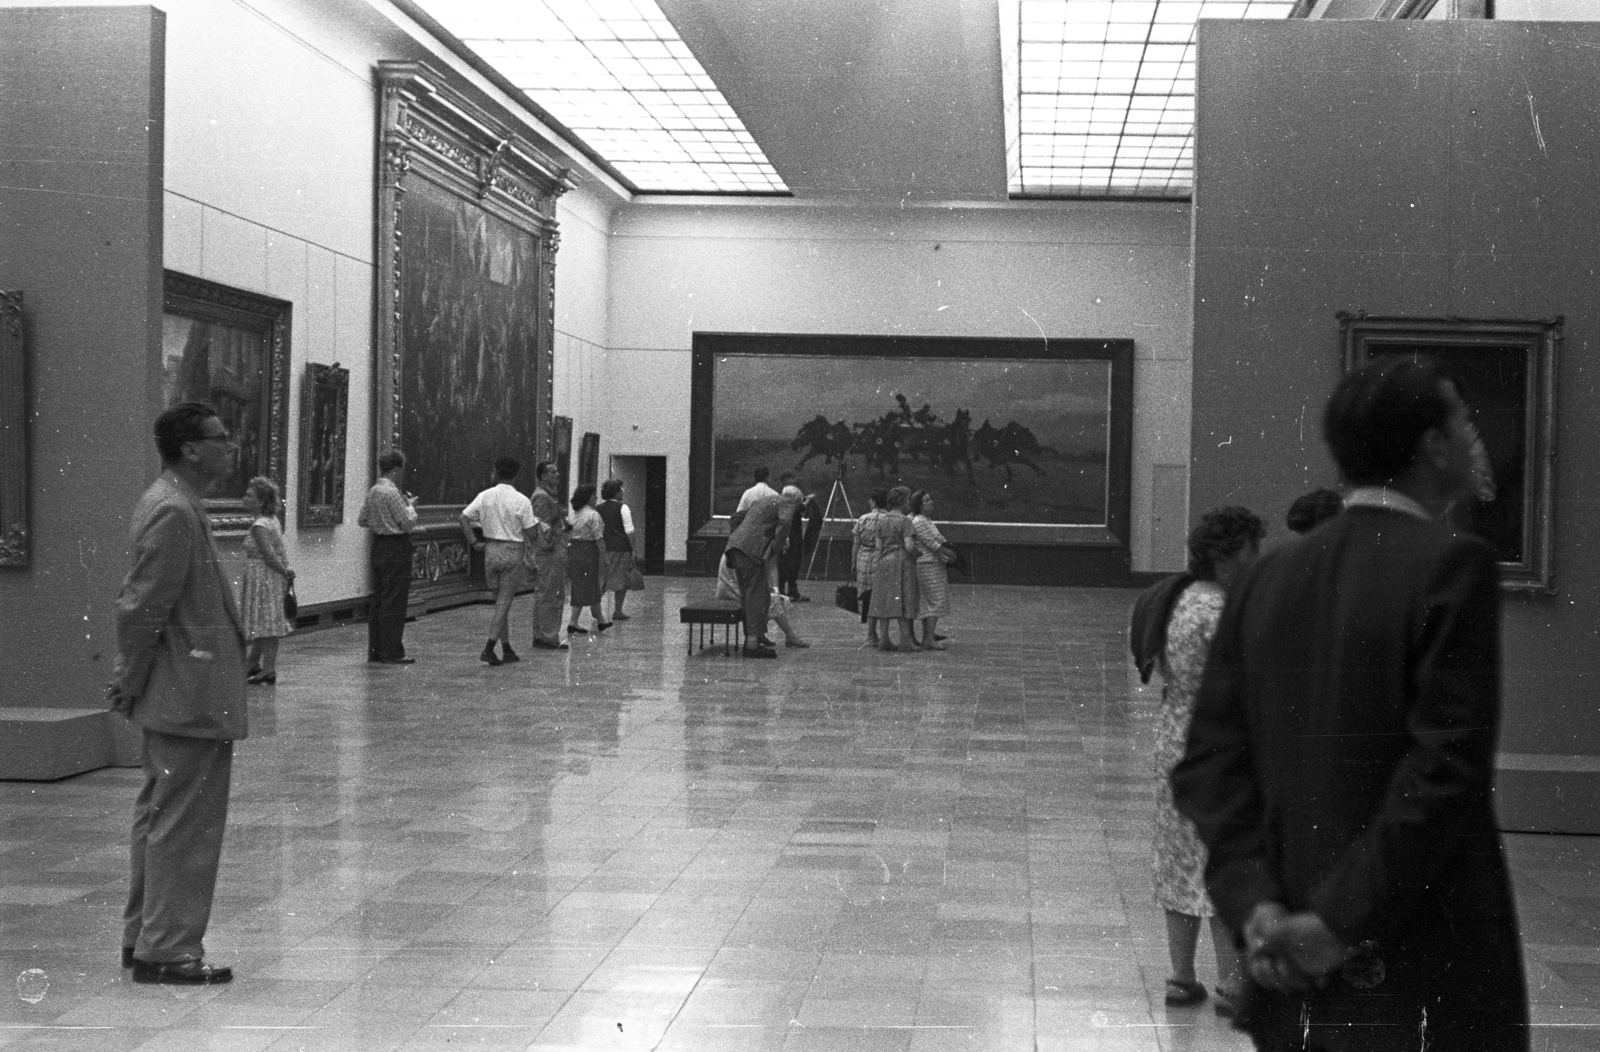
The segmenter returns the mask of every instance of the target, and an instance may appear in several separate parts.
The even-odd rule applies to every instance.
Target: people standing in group
[[[790,530],[785,547],[777,559],[778,591],[795,602],[810,602],[809,598],[799,593],[798,582],[805,558],[814,547],[820,532],[822,520],[822,508],[815,494],[804,495],[799,488],[791,485],[786,488],[786,494],[795,500],[795,509],[791,516]]]
[[[1164,626],[1164,643],[1156,661],[1164,683],[1157,717],[1154,768],[1156,783],[1152,860],[1155,902],[1164,909],[1171,973],[1166,982],[1165,1003],[1172,1006],[1196,1005],[1207,997],[1206,987],[1196,979],[1195,958],[1202,919],[1209,920],[1218,976],[1216,1011],[1228,1017],[1237,1013],[1242,977],[1233,933],[1216,912],[1204,884],[1206,853],[1193,824],[1175,809],[1169,777],[1183,754],[1207,653],[1230,588],[1257,554],[1266,530],[1261,520],[1246,508],[1230,506],[1207,512],[1188,537],[1188,569],[1183,583],[1172,595]]]
[[[770,476],[770,469],[766,466],[761,466],[754,469],[753,474],[753,485],[743,492],[735,510],[736,513],[746,513],[754,502],[762,498],[770,496],[776,497],[779,492],[768,485],[767,480]]]
[[[736,576],[744,615],[745,641],[741,654],[754,658],[776,658],[775,644],[765,634],[773,582],[773,563],[787,538],[795,504],[793,499],[774,493],[756,499],[730,534],[725,551],[728,564]]]
[[[536,580],[532,624],[532,644],[533,648],[565,650],[569,645],[560,637],[566,606],[568,550],[570,526],[558,495],[561,484],[559,467],[555,462],[544,461],[537,464],[535,470],[536,487],[530,501],[536,523],[533,543]]]
[[[254,518],[243,543],[243,552],[246,558],[241,590],[240,607],[244,634],[248,644],[248,683],[275,685],[279,639],[291,633],[285,610],[285,595],[296,574],[287,564],[286,551],[278,518],[283,508],[277,485],[265,477],[256,476],[249,481],[244,496],[245,507],[253,512]]]
[[[371,559],[373,590],[368,619],[368,662],[389,664],[411,664],[415,659],[407,656],[403,640],[411,576],[412,552],[409,535],[417,522],[416,497],[402,492],[401,484],[406,470],[406,459],[399,449],[391,449],[381,455],[378,462],[380,477],[369,491],[357,520],[359,526],[372,532]]]
[[[879,643],[877,620],[869,615],[874,573],[878,551],[876,523],[887,503],[887,488],[879,487],[870,491],[870,509],[856,520],[852,528],[852,560],[858,592],[857,597],[861,621],[867,625],[866,645],[876,647]]]
[[[601,606],[603,590],[601,546],[605,531],[604,521],[592,505],[596,488],[591,484],[582,484],[575,489],[572,495],[567,569],[570,591],[571,618],[568,625],[568,634],[588,634],[588,630],[580,625],[582,609],[589,607],[598,632],[608,629],[612,623],[604,618]]]
[[[1252,985],[1243,1023],[1260,1048],[1408,1052],[1418,1049],[1524,1052],[1529,1046],[1527,994],[1515,906],[1492,801],[1501,699],[1497,554],[1487,543],[1439,521],[1452,503],[1474,491],[1474,427],[1458,390],[1434,365],[1388,355],[1345,376],[1324,409],[1323,434],[1346,486],[1344,511],[1312,532],[1259,558],[1233,587],[1210,649],[1185,753],[1171,776],[1176,804],[1195,824],[1210,854],[1206,885],[1224,920],[1243,935]]]
[[[611,479],[602,484],[600,492],[603,501],[595,508],[604,525],[602,565],[603,590],[613,594],[612,622],[629,620],[630,616],[623,611],[630,576],[635,572],[635,531],[630,508],[620,499],[625,484],[619,479]]]
[[[538,523],[530,500],[515,488],[514,483],[520,471],[520,461],[505,455],[495,460],[496,485],[479,492],[457,518],[469,547],[483,553],[486,584],[496,595],[487,641],[479,656],[481,661],[493,666],[521,660],[510,643],[510,615],[514,599],[526,582],[526,571]],[[483,539],[478,539],[474,528],[482,531]],[[496,655],[496,642],[500,645],[500,654]]]
[[[132,825],[130,891],[124,918],[121,957],[136,983],[201,984],[230,982],[232,969],[206,963],[204,948],[226,825],[234,743],[248,736],[245,678],[246,643],[232,588],[218,557],[203,496],[213,484],[233,474],[236,447],[211,404],[185,401],[159,414],[153,430],[164,469],[135,506],[130,535],[133,562],[116,599],[117,655],[106,693],[112,709],[141,727],[143,782]]]
[[[937,630],[939,618],[950,614],[950,595],[947,566],[956,559],[953,551],[930,517],[934,507],[934,498],[925,490],[917,490],[908,500],[917,552],[915,566],[918,599],[916,617],[922,624],[921,649],[941,651],[946,649]]]
[[[890,651],[897,649],[890,636],[890,621],[900,624],[900,651],[916,651],[912,620],[916,616],[919,603],[915,562],[917,549],[914,531],[908,514],[910,491],[906,486],[896,486],[887,492],[887,505],[873,524],[878,551],[873,573],[870,615],[881,627],[879,649]]]

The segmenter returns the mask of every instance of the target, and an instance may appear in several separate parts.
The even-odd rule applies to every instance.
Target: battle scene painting
[[[717,356],[714,373],[712,515],[731,514],[758,466],[769,466],[774,486],[781,471],[797,471],[796,485],[825,503],[833,496],[830,520],[862,515],[870,506],[868,496],[874,487],[898,485],[927,489],[938,498],[938,519],[950,522],[1099,525],[1108,523],[1108,469],[1111,454],[1112,362],[1101,359],[979,359],[762,354]],[[834,488],[836,479],[848,497],[849,512]]]
[[[400,379],[400,437],[410,467],[407,484],[424,505],[464,505],[491,481],[493,460],[510,454],[531,465],[537,456],[539,390],[537,325],[540,292],[538,246],[535,236],[492,215],[477,205],[419,178],[409,184],[401,220],[405,257],[400,293],[404,355]]]

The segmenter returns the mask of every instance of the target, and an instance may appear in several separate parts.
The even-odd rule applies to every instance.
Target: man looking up
[[[1237,585],[1222,615],[1203,675],[1186,752],[1171,776],[1176,802],[1208,847],[1207,889],[1226,923],[1243,934],[1253,994],[1246,1004],[1246,1026],[1261,1049],[1415,1052],[1419,1048],[1505,1052],[1528,1048],[1526,993],[1515,912],[1491,797],[1500,705],[1497,565],[1491,547],[1438,521],[1450,504],[1473,491],[1475,429],[1456,387],[1434,367],[1392,355],[1346,376],[1326,405],[1323,434],[1348,489],[1344,512],[1258,560]]]
[[[412,664],[414,659],[406,656],[403,639],[411,573],[411,546],[409,534],[418,520],[415,497],[403,493],[400,484],[406,469],[406,459],[401,451],[391,449],[381,455],[378,462],[380,477],[369,491],[358,517],[358,525],[372,531],[371,563],[373,574],[373,594],[368,618],[369,632],[368,661],[389,664]]]

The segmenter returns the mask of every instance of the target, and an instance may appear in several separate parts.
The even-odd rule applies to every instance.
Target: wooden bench
[[[743,641],[743,608],[738,602],[730,600],[708,599],[690,603],[680,608],[680,624],[699,626],[700,648],[704,651],[706,626],[711,626],[711,643],[715,645],[716,625],[728,626],[725,632],[725,656],[729,655],[736,639]],[[688,635],[688,653],[692,654],[695,647],[695,633],[692,627]]]

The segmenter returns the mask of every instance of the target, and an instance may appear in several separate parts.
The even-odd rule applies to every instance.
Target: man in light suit
[[[733,529],[727,543],[726,558],[738,581],[745,622],[745,643],[741,654],[755,658],[776,658],[775,646],[764,635],[769,613],[771,584],[771,563],[782,550],[790,529],[790,523],[798,502],[797,498],[774,494],[756,498]]]
[[[144,785],[136,803],[131,850],[131,883],[122,946],[123,963],[140,983],[208,984],[229,982],[232,970],[205,962],[203,941],[212,904],[227,814],[233,743],[246,737],[245,644],[231,586],[218,560],[202,495],[214,482],[231,474],[236,448],[212,406],[185,401],[160,414],[153,429],[165,469],[136,505],[131,529],[132,565],[117,598],[118,656],[107,694],[113,708],[142,728]]]
[[[1261,1049],[1318,1052],[1415,1052],[1419,1048],[1505,1052],[1528,1048],[1526,991],[1515,910],[1491,798],[1500,705],[1497,565],[1490,546],[1439,521],[1451,503],[1472,491],[1475,428],[1454,385],[1432,366],[1391,355],[1346,377],[1327,404],[1323,433],[1348,488],[1343,513],[1256,561],[1230,595],[1207,660],[1185,755],[1171,776],[1178,808],[1194,821],[1209,851],[1207,887],[1226,924],[1243,934],[1251,984],[1243,1021]]]

